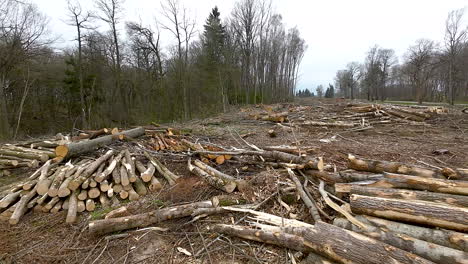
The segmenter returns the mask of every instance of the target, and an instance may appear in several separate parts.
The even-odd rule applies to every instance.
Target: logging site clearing
[[[468,263],[468,113],[460,106],[429,106],[374,103],[337,99],[298,98],[294,103],[247,106],[233,109],[212,118],[167,124],[145,124],[139,127],[107,128],[90,131],[75,130],[71,133],[62,132],[56,135],[0,145],[0,263],[382,263]]]

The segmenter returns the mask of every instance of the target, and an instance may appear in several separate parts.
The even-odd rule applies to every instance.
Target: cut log
[[[27,182],[23,184],[22,189],[28,191],[26,190],[31,190],[38,182],[38,180],[33,180],[28,182]]]
[[[60,198],[58,197],[53,197],[43,208],[43,212],[49,212],[55,205],[56,204],[60,201]]]
[[[38,205],[42,205],[45,201],[48,197],[49,198],[48,194],[47,193],[43,195],[37,200],[37,203]]]
[[[305,170],[304,172],[306,176],[311,176],[307,178],[313,178],[322,180],[327,183],[330,184],[340,183],[346,181],[337,173],[333,173],[324,171],[314,170]]]
[[[77,200],[77,212],[79,212],[80,213],[85,211],[86,210],[86,206],[84,201],[79,200],[78,202]]]
[[[195,209],[212,206],[210,201],[202,201],[204,202],[199,202],[160,209],[151,212],[135,215],[123,217],[91,221],[88,227],[90,234],[103,234],[115,232],[140,227],[146,227],[162,221],[179,218],[190,216]]]
[[[94,200],[90,199],[87,199],[86,201],[85,208],[86,206],[86,211],[91,212],[95,210],[96,206]]]
[[[112,179],[115,184],[120,184],[121,182],[121,176],[120,174],[121,164],[122,163],[118,162],[115,168],[112,172]]]
[[[105,180],[101,182],[99,188],[102,192],[107,192],[110,188],[109,184],[107,180]]]
[[[441,264],[451,263],[458,264],[467,263],[468,257],[468,253],[439,245],[418,239],[405,235],[396,233],[373,226],[369,224],[365,224],[365,229],[361,229],[355,226],[350,222],[342,218],[336,218],[333,223],[335,225],[367,236],[412,253],[431,261]]]
[[[107,208],[110,207],[111,203],[106,194],[107,193],[101,193],[100,198],[99,196],[99,201],[101,205],[103,208]]]
[[[426,178],[422,177],[405,175],[388,173],[384,173],[385,179],[375,183],[375,187],[405,188],[419,190],[425,190],[435,192],[454,194],[464,195],[468,195],[468,181],[461,181],[440,179]]]
[[[58,196],[63,198],[69,196],[71,194],[71,190],[69,189],[68,188],[69,183],[74,179],[71,177],[69,177],[65,179],[60,186],[59,190],[58,191]]]
[[[65,178],[65,175],[69,169],[70,169],[74,166],[71,164],[67,164],[60,169],[58,173],[54,178],[47,193],[48,193],[50,197],[54,197],[58,195],[59,189],[61,185]]]
[[[16,205],[15,209],[9,221],[10,225],[17,225],[20,219],[26,212],[28,210],[27,205],[31,199],[35,196],[36,196],[37,192],[36,190],[37,186],[30,191],[26,195],[22,196],[20,200]]]
[[[468,209],[464,208],[423,201],[412,201],[356,195],[351,195],[350,202],[352,212],[358,214],[363,214],[395,220],[439,227],[451,229],[465,232],[468,231]]]
[[[69,185],[69,189],[73,191],[77,189],[88,177],[92,175],[95,170],[103,163],[110,158],[113,154],[113,150],[109,150],[102,156],[97,159],[89,165],[86,168],[81,174],[80,176],[71,181]]]
[[[244,191],[247,187],[247,183],[243,180],[237,179],[231,176],[221,172],[210,166],[204,163],[199,160],[195,160],[194,163],[195,165],[209,174],[214,177],[220,178],[225,184],[229,184],[230,182],[234,182],[239,191]]]
[[[83,189],[87,189],[91,186],[89,186],[91,179],[87,178],[89,179],[87,179],[81,184],[81,188]]]
[[[409,264],[418,263],[434,263],[416,255],[360,234],[328,224],[319,221],[312,228],[304,227],[286,227],[282,228],[273,226],[261,225],[265,230],[254,229],[246,227],[230,225],[215,225],[212,229],[217,232],[252,240],[268,243],[276,244],[279,240],[274,238],[287,234],[294,235],[303,239],[303,243],[310,250],[339,263],[375,264],[388,263],[405,263]],[[260,239],[265,232],[270,232],[273,236],[268,239]],[[279,244],[284,247],[288,247],[288,242]]]
[[[35,207],[37,203],[37,200],[39,200],[40,196],[36,196],[28,202],[27,207],[29,209],[31,209]]]
[[[302,264],[337,264],[337,262],[332,261],[315,253],[311,252],[310,252],[305,259],[304,259],[299,263]]]
[[[129,193],[127,191],[123,190],[122,189],[119,193],[120,198],[124,200],[128,198],[129,197]]]
[[[140,199],[140,195],[133,189],[132,185],[129,185],[130,189],[129,187],[128,193],[129,197],[128,197],[130,201],[136,201]]]
[[[392,198],[406,200],[419,200],[442,203],[456,206],[467,207],[468,209],[468,196],[439,193],[420,191],[416,191],[396,189],[383,188],[367,187],[356,185],[351,187],[350,193],[354,194],[377,197],[386,198]]]
[[[111,161],[108,167],[102,172],[98,174],[95,178],[95,179],[97,182],[101,182],[103,181],[109,177],[109,175],[111,175],[115,168],[119,168],[117,165],[119,164],[125,152],[123,151],[121,151],[115,158],[111,159]]]
[[[355,124],[353,123],[337,121],[338,122],[328,122],[310,121],[306,121],[301,124],[303,126],[319,126],[334,127],[338,127],[351,128],[355,126]]]
[[[428,228],[414,225],[405,224],[400,222],[396,222],[380,218],[373,217],[369,216],[356,216],[356,218],[365,223],[371,224],[384,230],[388,230],[396,233],[403,234],[422,240],[447,247],[452,248],[466,252],[468,252],[468,234],[461,233],[449,230]]]
[[[133,184],[134,186],[135,191],[141,196],[145,196],[147,193],[147,189],[142,180],[138,178],[137,177],[137,181]]]
[[[130,162],[126,159],[128,158],[124,158],[122,161],[123,168],[124,166],[126,170],[126,174],[128,178],[128,181],[131,183],[135,182],[137,177],[134,170],[132,172],[132,166],[133,162],[131,158],[130,157]]]
[[[48,193],[50,187],[55,177],[60,171],[61,170],[57,170],[53,175],[48,178],[41,180],[36,184],[37,188],[37,192],[39,195],[43,195],[47,193]]]
[[[115,184],[114,186],[113,184],[113,189],[115,193],[119,193],[123,190],[123,186],[120,184]]]
[[[70,201],[70,199],[71,193],[70,196],[67,197],[64,201],[62,205],[62,209],[64,210],[68,210]]]
[[[95,188],[90,188],[90,190],[88,192],[88,197],[92,199],[94,199],[100,196],[101,192],[98,188],[94,187]]]
[[[120,208],[113,210],[106,214],[105,219],[107,219],[123,217],[131,215],[127,209],[127,207],[120,207]]]
[[[189,171],[198,176],[204,179],[207,183],[216,188],[223,191],[228,193],[232,193],[235,189],[237,185],[234,181],[224,181],[223,179],[213,176],[209,174],[205,171],[199,168],[200,167],[193,166],[189,159],[188,166]],[[168,183],[171,184],[171,182]]]
[[[422,122],[427,118],[422,117],[412,114],[402,112],[396,109],[392,109],[386,108],[385,111],[385,113],[404,119],[405,119],[418,122]]]
[[[15,191],[17,192],[10,193],[7,195],[1,200],[0,201],[0,209],[7,208],[11,205],[13,204],[19,199],[21,191]]]
[[[304,189],[300,181],[291,169],[287,169],[289,175],[291,179],[294,183],[296,187],[297,192],[309,210],[310,215],[311,215],[315,222],[321,221],[320,215],[318,211],[314,201],[311,200],[311,199],[304,190]]]
[[[160,190],[162,189],[162,185],[159,180],[155,177],[153,177],[152,176],[151,181],[148,187],[148,188],[151,192],[155,192]]]
[[[62,208],[63,201],[59,200],[53,207],[50,211],[52,213],[58,213]]]
[[[111,143],[120,136],[124,136],[126,138],[135,138],[144,135],[145,131],[143,127],[139,127],[134,129],[129,130],[113,135],[104,136],[87,141],[83,141],[75,143],[71,143],[63,145],[58,146],[55,150],[56,156],[63,159],[67,159],[76,156],[78,156],[84,153],[92,151],[96,149],[107,145]]]
[[[95,180],[91,179],[90,179],[89,183],[89,187],[92,188],[96,188],[97,186],[97,182]]]
[[[379,173],[386,172],[404,174],[412,175],[430,178],[445,178],[440,172],[429,169],[418,167],[397,162],[393,162],[373,160],[363,159],[358,159],[349,153],[348,158],[348,167],[355,170],[361,171],[365,171]]]
[[[46,162],[48,159],[49,161],[49,156],[47,154],[43,153],[44,154],[29,152],[25,152],[16,150],[6,149],[0,149],[0,154],[5,155],[18,157],[28,159],[34,160],[34,159],[39,160],[42,162]]]
[[[15,167],[18,166],[19,163],[18,160],[10,160],[0,159],[0,165],[7,166]]]
[[[107,197],[112,198],[114,195],[114,190],[112,186],[107,192]]]
[[[87,199],[88,197],[88,191],[86,190],[81,190],[77,196],[77,199],[83,201]]]
[[[121,178],[120,182],[122,185],[123,186],[128,186],[130,183],[128,176],[127,171],[124,165],[124,163],[122,163],[122,166],[120,168],[120,174]]]
[[[144,154],[155,167],[158,172],[168,181],[170,185],[175,185],[176,181],[179,177],[173,173],[162,164],[159,160],[154,157],[151,156],[148,152],[144,151]]]
[[[151,163],[148,164],[148,168],[146,169],[142,163],[138,161],[136,161],[135,164],[141,175],[141,179],[145,182],[151,182],[152,177],[153,177],[155,172],[155,168],[153,164]]]

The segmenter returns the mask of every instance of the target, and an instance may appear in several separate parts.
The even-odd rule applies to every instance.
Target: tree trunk
[[[355,185],[351,187],[350,194],[356,194],[360,195],[377,197],[386,198],[392,198],[406,200],[418,200],[441,203],[446,204],[463,207],[468,207],[468,196],[439,193],[420,191],[416,191],[396,189],[382,188],[370,187],[366,187]]]
[[[403,234],[422,240],[447,247],[452,248],[466,252],[468,252],[468,234],[460,233],[454,231],[442,229],[437,229],[424,227],[413,225],[406,224],[369,216],[356,216],[356,218],[362,222],[366,223],[371,224],[384,230],[388,230],[397,233]]]
[[[359,233],[409,252],[411,252],[421,257],[439,264],[454,263],[460,264],[467,263],[468,257],[468,253],[432,243],[401,234],[399,234],[386,230],[384,230],[366,223],[366,229],[360,229],[345,219],[341,218],[336,218],[333,223],[336,226]]]
[[[107,145],[111,143],[115,140],[123,136],[125,138],[135,138],[144,135],[145,131],[143,127],[139,127],[131,130],[124,131],[115,135],[110,135],[97,138],[91,140],[74,143],[70,143],[65,145],[61,145],[56,148],[55,151],[56,156],[62,159],[67,159],[73,157],[78,156],[84,153],[92,151],[96,149]]]
[[[212,205],[210,201],[204,201],[202,202],[197,202],[189,204],[176,206],[165,208],[150,212],[126,217],[113,218],[93,221],[89,223],[89,231],[93,234],[102,234],[115,232],[140,227],[145,227],[167,220],[178,218],[186,217],[191,215],[195,209],[202,208],[211,207]]]
[[[457,230],[465,232],[468,231],[468,209],[464,208],[423,201],[412,201],[384,198],[372,197],[357,195],[352,195],[350,198],[350,203],[352,212],[358,214],[364,214],[396,220],[451,229]]]
[[[453,180],[437,179],[414,176],[397,174],[389,173],[384,173],[385,179],[375,183],[376,187],[382,187],[405,188],[419,190],[429,191],[441,193],[455,194],[464,195],[468,195],[468,181],[457,181]]]

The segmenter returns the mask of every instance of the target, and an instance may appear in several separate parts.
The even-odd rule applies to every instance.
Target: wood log
[[[0,149],[0,154],[5,155],[18,157],[28,159],[34,160],[34,159],[42,161],[40,162],[45,162],[50,159],[48,155],[44,153],[42,154],[38,153],[26,152],[16,150],[6,149]]]
[[[392,198],[406,200],[418,200],[434,202],[464,207],[468,207],[468,196],[447,194],[443,193],[439,193],[420,191],[416,191],[396,189],[383,188],[369,187],[355,185],[351,187],[350,193],[354,194],[377,197],[386,198]]]
[[[60,186],[58,192],[58,196],[62,198],[65,197],[69,196],[71,194],[71,190],[68,187],[69,183],[74,179],[71,177],[69,177],[65,179]]]
[[[61,185],[65,178],[65,174],[68,173],[66,172],[74,166],[71,163],[64,166],[60,169],[58,173],[54,178],[47,193],[48,193],[50,197],[53,197],[58,196],[59,189]]]
[[[62,209],[64,210],[68,210],[70,201],[70,199],[71,193],[70,196],[67,197],[64,201],[62,205]]]
[[[27,205],[27,209],[31,209],[35,207],[37,203],[37,200],[41,197],[39,196],[35,196],[34,198],[29,201]]]
[[[422,240],[447,247],[463,251],[468,253],[468,234],[461,233],[449,230],[441,229],[436,229],[401,223],[379,218],[368,216],[361,216],[357,215],[356,218],[365,223],[371,224],[384,230],[388,230],[399,234],[403,234]]]
[[[388,263],[405,263],[409,264],[418,263],[434,263],[416,255],[360,234],[328,224],[319,221],[312,227],[280,227],[261,225],[265,230],[254,229],[246,227],[230,225],[216,225],[210,228],[217,232],[230,235],[267,243],[278,243],[276,237],[286,234],[294,235],[303,239],[303,244],[307,246],[310,250],[339,263],[375,264]],[[268,239],[260,239],[264,232],[270,232],[274,235]],[[289,243],[282,243],[281,246],[288,247]]]
[[[145,131],[143,127],[139,127],[134,129],[129,130],[113,135],[104,136],[87,141],[83,141],[75,143],[71,143],[59,146],[55,149],[55,153],[57,157],[64,159],[68,159],[75,156],[78,156],[84,153],[92,151],[96,149],[107,145],[111,143],[120,136],[124,136],[126,138],[135,138],[144,135]]]
[[[94,187],[95,188],[90,188],[88,191],[88,198],[94,199],[100,196],[101,192],[98,188]]]
[[[333,224],[339,227],[359,233],[383,242],[409,252],[411,252],[421,257],[439,264],[454,263],[460,264],[468,262],[468,253],[462,251],[439,245],[411,237],[403,234],[399,234],[373,226],[367,223],[364,230],[355,226],[350,222],[342,218],[335,218]]]
[[[119,193],[120,198],[124,200],[128,198],[129,196],[129,192],[124,190],[121,190]]]
[[[99,168],[98,167],[112,156],[114,152],[113,150],[109,150],[102,156],[97,159],[89,165],[86,168],[81,174],[80,176],[71,181],[68,187],[69,189],[73,191],[77,189],[88,177],[92,175],[95,170]]]
[[[349,153],[348,158],[348,167],[355,170],[361,171],[365,171],[377,173],[382,173],[384,172],[395,173],[413,175],[422,177],[433,178],[445,178],[440,172],[429,169],[418,167],[397,162],[380,161],[376,160],[362,159],[358,159]]]
[[[468,181],[449,180],[441,179],[426,178],[422,177],[406,175],[389,173],[384,173],[384,179],[374,184],[376,187],[380,187],[405,188],[419,190],[425,190],[435,192],[464,195],[468,195]]]
[[[132,201],[136,201],[140,199],[140,195],[133,189],[132,185],[129,185],[128,196],[129,200]]]
[[[83,201],[87,199],[88,197],[88,191],[86,190],[80,190],[82,191],[76,190],[79,191],[77,197],[78,200],[82,200]]]
[[[204,179],[207,183],[216,188],[223,191],[228,193],[232,193],[235,189],[237,185],[234,181],[224,181],[223,179],[213,176],[209,174],[205,171],[199,168],[200,167],[193,166],[189,160],[188,164],[188,168],[190,172]],[[171,182],[168,183],[171,184]]]
[[[306,121],[301,124],[303,126],[321,126],[332,127],[336,127],[351,128],[355,126],[355,124],[353,123],[337,121],[338,122],[328,122],[310,121]]]
[[[122,163],[118,162],[115,168],[112,172],[112,179],[115,184],[120,184],[121,182],[121,176],[120,174],[121,164]]]
[[[300,181],[291,169],[287,169],[289,176],[294,183],[296,187],[297,192],[309,210],[310,215],[311,215],[315,222],[321,221],[321,218],[314,201],[311,200],[311,199],[304,190],[304,189]]]
[[[260,120],[265,121],[270,121],[274,122],[281,123],[288,121],[288,112],[282,112],[280,113],[268,114],[264,116],[259,117]]]
[[[18,160],[12,160],[0,159],[0,165],[15,167],[18,166],[19,163]]]
[[[81,188],[83,189],[87,189],[91,186],[89,186],[91,179],[87,178],[89,179],[87,179],[81,184]]]
[[[52,197],[52,198],[45,206],[44,204],[43,211],[44,212],[49,212],[55,205],[56,204],[60,201],[60,198],[58,197]]]
[[[123,151],[121,151],[115,158],[111,159],[111,162],[110,162],[108,167],[103,171],[96,176],[95,179],[97,182],[101,182],[105,180],[111,175],[115,168],[119,168],[117,165],[119,164],[125,152]]]
[[[231,176],[221,172],[210,166],[204,163],[199,160],[195,160],[194,163],[195,165],[209,174],[214,177],[220,178],[225,184],[229,184],[230,182],[234,182],[239,191],[244,191],[247,187],[247,183],[243,180],[237,179]]]
[[[140,228],[145,227],[167,220],[178,218],[186,217],[191,215],[195,209],[212,206],[210,201],[204,201],[202,202],[197,202],[189,204],[169,207],[146,213],[123,217],[106,219],[91,221],[88,226],[88,229],[91,234],[103,234],[115,232],[139,227]]]
[[[122,166],[120,168],[120,174],[121,178],[120,182],[122,186],[128,186],[130,183],[128,176],[127,171],[123,163],[122,162]]]
[[[131,183],[135,182],[137,177],[135,171],[135,167],[134,162],[131,157],[127,149],[125,152],[125,157],[122,161],[122,164],[125,168],[127,172],[129,182]]]
[[[57,170],[53,175],[43,180],[38,180],[40,181],[36,184],[37,188],[37,192],[39,195],[43,195],[47,193],[48,193],[50,187],[55,177],[60,171],[61,170]]]
[[[147,193],[147,189],[143,182],[140,178],[137,178],[136,182],[132,185],[134,185],[134,188],[137,194],[141,196],[145,196]]]
[[[59,200],[53,207],[50,211],[52,213],[58,213],[62,208],[63,201]]]
[[[11,205],[15,203],[20,197],[20,195],[21,191],[15,191],[17,192],[10,193],[7,195],[1,200],[0,201],[0,209],[7,208]]]
[[[393,116],[408,120],[420,122],[422,122],[427,118],[422,117],[412,114],[401,112],[400,109],[392,109],[386,108],[385,111],[385,113],[387,113]]]
[[[41,156],[45,154],[50,158],[55,158],[55,155],[53,151],[45,150],[40,150],[31,148],[27,148],[19,146],[9,145],[11,144],[6,144],[2,147],[10,150],[17,151],[21,152],[37,154],[37,155]],[[36,159],[39,160],[43,162],[47,161],[40,158]]]
[[[310,252],[307,257],[300,262],[300,264],[336,264],[337,262],[332,261],[315,253],[311,252]]]
[[[436,203],[424,201],[412,201],[386,198],[372,197],[357,195],[351,195],[350,202],[352,212],[358,214],[365,214],[373,216],[386,218],[388,219],[433,226],[451,229],[465,232],[468,231],[468,209]]]
[[[80,213],[85,211],[86,210],[86,206],[84,201],[80,200],[78,200],[77,203],[77,212],[79,212]]]
[[[27,209],[27,205],[29,202],[37,193],[36,188],[37,190],[37,186],[30,191],[25,195],[21,197],[18,203],[16,203],[16,206],[14,211],[10,218],[9,223],[12,225],[17,225],[19,221],[22,216],[26,213]]]
[[[144,154],[155,167],[158,172],[168,181],[170,185],[175,185],[176,181],[179,177],[173,173],[168,169],[157,159],[149,154],[148,152],[144,151]]]
[[[115,193],[119,193],[123,190],[123,186],[120,184],[115,184],[114,186],[113,184],[113,189]]]
[[[102,192],[107,192],[110,188],[109,184],[107,180],[105,180],[101,182],[99,188]]]
[[[136,161],[135,163],[136,167],[140,173],[141,175],[141,179],[145,182],[151,182],[151,180],[154,175],[156,169],[152,163],[148,163],[148,168],[146,169],[144,165],[139,161]]]
[[[102,128],[102,129],[95,131],[87,131],[88,135],[89,133],[90,135],[89,139],[93,139],[103,135],[109,134],[110,133],[109,129],[105,128]]]
[[[151,192],[155,192],[160,190],[162,189],[162,185],[159,180],[155,177],[153,177],[152,176],[151,181],[148,187],[148,188]]]
[[[131,215],[127,208],[128,207],[121,207],[114,210],[113,210],[106,214],[105,219],[107,219],[123,217]]]
[[[47,193],[43,195],[37,200],[37,203],[38,205],[42,205],[45,201],[48,197],[49,198],[48,194]]]
[[[87,199],[85,204],[86,210],[86,211],[90,212],[94,211],[96,207],[95,203],[93,199]]]
[[[100,198],[99,196],[99,201],[102,207],[105,208],[106,208],[110,207],[111,203],[109,199],[108,198],[106,193],[101,193]]]
[[[89,187],[92,188],[96,188],[97,186],[97,182],[92,179],[90,179],[89,183]]]
[[[114,190],[111,186],[111,188],[108,189],[110,190],[107,190],[107,197],[112,198],[114,195]]]
[[[27,182],[23,184],[22,189],[28,191],[26,190],[31,190],[38,182],[38,180],[33,180],[28,182]]]

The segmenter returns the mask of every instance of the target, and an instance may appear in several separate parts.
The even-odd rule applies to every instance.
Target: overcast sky
[[[306,40],[308,48],[301,65],[300,74],[299,89],[310,88],[314,89],[318,85],[332,83],[337,70],[344,68],[347,63],[353,61],[362,61],[368,48],[376,44],[382,47],[394,49],[400,58],[405,52],[417,39],[426,38],[442,42],[444,34],[444,25],[448,12],[455,9],[465,8],[465,26],[468,16],[468,0],[389,0],[385,1],[377,0],[273,0],[274,10],[282,15],[287,27],[298,27],[302,36]],[[66,25],[66,0],[31,0],[38,5],[40,9],[50,17],[51,28],[54,33],[61,36],[61,41],[56,45],[61,47],[73,44],[74,28]],[[197,28],[202,31],[204,22],[212,7],[218,6],[223,18],[229,15],[236,0],[180,0],[181,5],[185,6],[197,22]],[[160,0],[126,0],[123,21],[137,21],[141,20],[145,23],[152,23],[154,17],[161,19],[161,13]],[[94,9],[93,0],[79,0],[84,9]],[[165,33],[163,46],[167,47],[174,44],[169,34]]]

